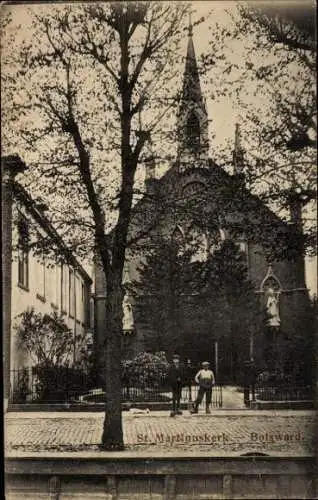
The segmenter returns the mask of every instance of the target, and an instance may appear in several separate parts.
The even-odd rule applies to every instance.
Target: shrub
[[[63,401],[75,398],[81,393],[89,391],[92,387],[92,381],[88,374],[81,369],[64,366],[48,366],[43,364],[39,364],[33,368],[33,373],[36,378],[36,393],[38,401]]]
[[[22,319],[16,327],[18,348],[29,353],[31,357],[36,364],[51,366],[59,366],[67,364],[71,358],[74,342],[73,333],[66,325],[62,317],[56,313],[43,315],[35,312],[34,308],[29,308],[17,317]]]
[[[133,360],[127,360],[122,362],[122,377],[123,385],[128,385],[131,387],[140,387],[144,388],[149,387],[157,387],[161,386],[167,377],[169,364],[165,353],[161,351],[156,353],[143,352],[138,354]]]
[[[32,307],[19,315],[20,322],[16,327],[18,348],[29,354],[34,363],[33,372],[35,382],[34,386],[36,399],[42,401],[63,401],[79,393],[87,391],[92,387],[91,380],[92,365],[91,361],[92,355],[87,351],[85,335],[78,335],[74,339],[74,334],[68,327],[61,316],[56,313],[46,314],[36,313]],[[15,391],[20,391],[20,400],[22,397],[21,382],[17,382]],[[73,359],[74,353],[74,341],[76,345],[76,359]],[[69,365],[72,360],[72,366]]]

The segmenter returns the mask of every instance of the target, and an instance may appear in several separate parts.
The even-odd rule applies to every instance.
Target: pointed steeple
[[[190,17],[189,21],[187,50],[183,80],[182,95],[179,108],[177,129],[178,131],[178,157],[181,162],[189,164],[192,166],[199,166],[198,162],[202,164],[202,160],[207,160],[208,156],[208,119],[205,99],[203,97],[201,89],[200,80],[193,40],[193,28]]]
[[[190,20],[189,24],[188,33],[188,39],[186,60],[185,67],[183,82],[183,88],[182,99],[192,101],[196,103],[203,101],[201,89],[198,69],[194,46],[193,39],[193,28]]]

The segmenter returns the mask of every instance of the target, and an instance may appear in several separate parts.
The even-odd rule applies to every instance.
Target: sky
[[[202,80],[201,83],[203,94],[207,101],[208,113],[211,120],[210,129],[210,155],[213,159],[215,149],[223,145],[228,141],[234,141],[234,137],[235,123],[240,121],[240,115],[235,98],[225,98],[219,97],[216,101],[214,98],[214,93],[217,89],[212,86],[219,85],[217,81],[213,82],[213,70],[209,82]],[[194,23],[202,16],[207,18],[202,24],[194,28],[193,39],[196,52],[198,59],[202,53],[209,53],[210,49],[209,42],[213,36],[213,27],[216,23],[226,26],[230,21],[227,11],[234,13],[237,2],[229,2],[225,0],[223,1],[198,1],[192,2],[193,9],[192,20]],[[29,26],[29,17],[27,13],[28,5],[14,5],[12,6],[7,6],[13,14],[14,22],[18,24],[21,23],[25,32]],[[308,286],[313,293],[317,288],[317,270],[316,259],[307,259],[306,264],[306,273]],[[244,59],[244,44],[237,41],[229,45],[226,50],[226,56],[240,59]],[[283,2],[284,8],[288,7],[292,11],[295,6],[299,9],[300,2],[286,1]],[[186,52],[187,36],[185,37],[184,44],[184,55]],[[273,2],[261,2],[268,5],[272,7]],[[244,143],[244,130],[241,130],[242,138]],[[182,71],[180,73],[180,84],[181,86]],[[45,6],[44,8],[49,10],[50,6]]]

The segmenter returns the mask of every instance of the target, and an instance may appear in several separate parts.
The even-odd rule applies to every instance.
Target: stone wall
[[[156,457],[129,454],[126,458],[123,454],[109,453],[85,454],[78,453],[63,453],[52,456],[33,456],[17,458],[6,458],[6,500],[32,499],[79,500],[186,500],[239,499],[316,498],[314,459],[309,457],[249,457],[245,456],[229,457],[186,456],[174,457]]]

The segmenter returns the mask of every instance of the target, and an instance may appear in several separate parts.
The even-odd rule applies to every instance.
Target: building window
[[[178,224],[173,231],[171,236],[171,240],[172,244],[178,248],[180,248],[183,244],[184,246],[184,234],[182,229]]]
[[[237,243],[238,249],[239,251],[245,254],[247,253],[247,242],[245,241],[240,241]]]
[[[18,222],[18,281],[19,285],[25,288],[29,288],[29,228],[27,220],[21,215]]]
[[[58,308],[59,304],[59,297],[60,277],[60,267],[58,263],[59,262],[55,262],[55,266],[53,270],[54,280],[54,303]]]
[[[68,275],[67,271],[67,267],[65,264],[61,264],[61,309],[63,313],[67,313],[67,296],[68,286],[67,279]]]
[[[75,276],[74,271],[70,269],[69,272],[69,315],[73,317],[75,316]]]
[[[81,283],[80,279],[76,274],[75,279],[75,315],[77,320],[80,321],[82,320],[82,309],[80,303],[81,305]]]
[[[187,237],[188,243],[187,248],[189,252],[190,250],[191,256],[191,262],[204,262],[207,260],[209,247],[207,235],[203,230],[192,227],[188,232]]]
[[[226,237],[225,233],[223,229],[217,227],[210,231],[208,240],[209,248],[209,254],[212,255],[216,252],[220,250],[226,238]]]
[[[44,301],[45,299],[46,292],[45,288],[46,288],[45,284],[46,276],[46,263],[44,253],[40,258],[37,263],[37,281],[36,285],[37,289],[37,298]]]
[[[193,198],[195,199],[200,196],[202,196],[205,194],[206,188],[203,183],[195,181],[196,182],[190,182],[185,185],[182,190],[182,196],[189,199]]]
[[[85,325],[90,327],[91,330],[94,330],[95,326],[95,302],[93,298],[91,298],[86,302],[85,307]]]
[[[200,145],[200,125],[199,120],[195,113],[193,112],[192,112],[189,117],[187,121],[186,131],[187,135],[187,139],[188,147],[192,149],[197,149]]]

